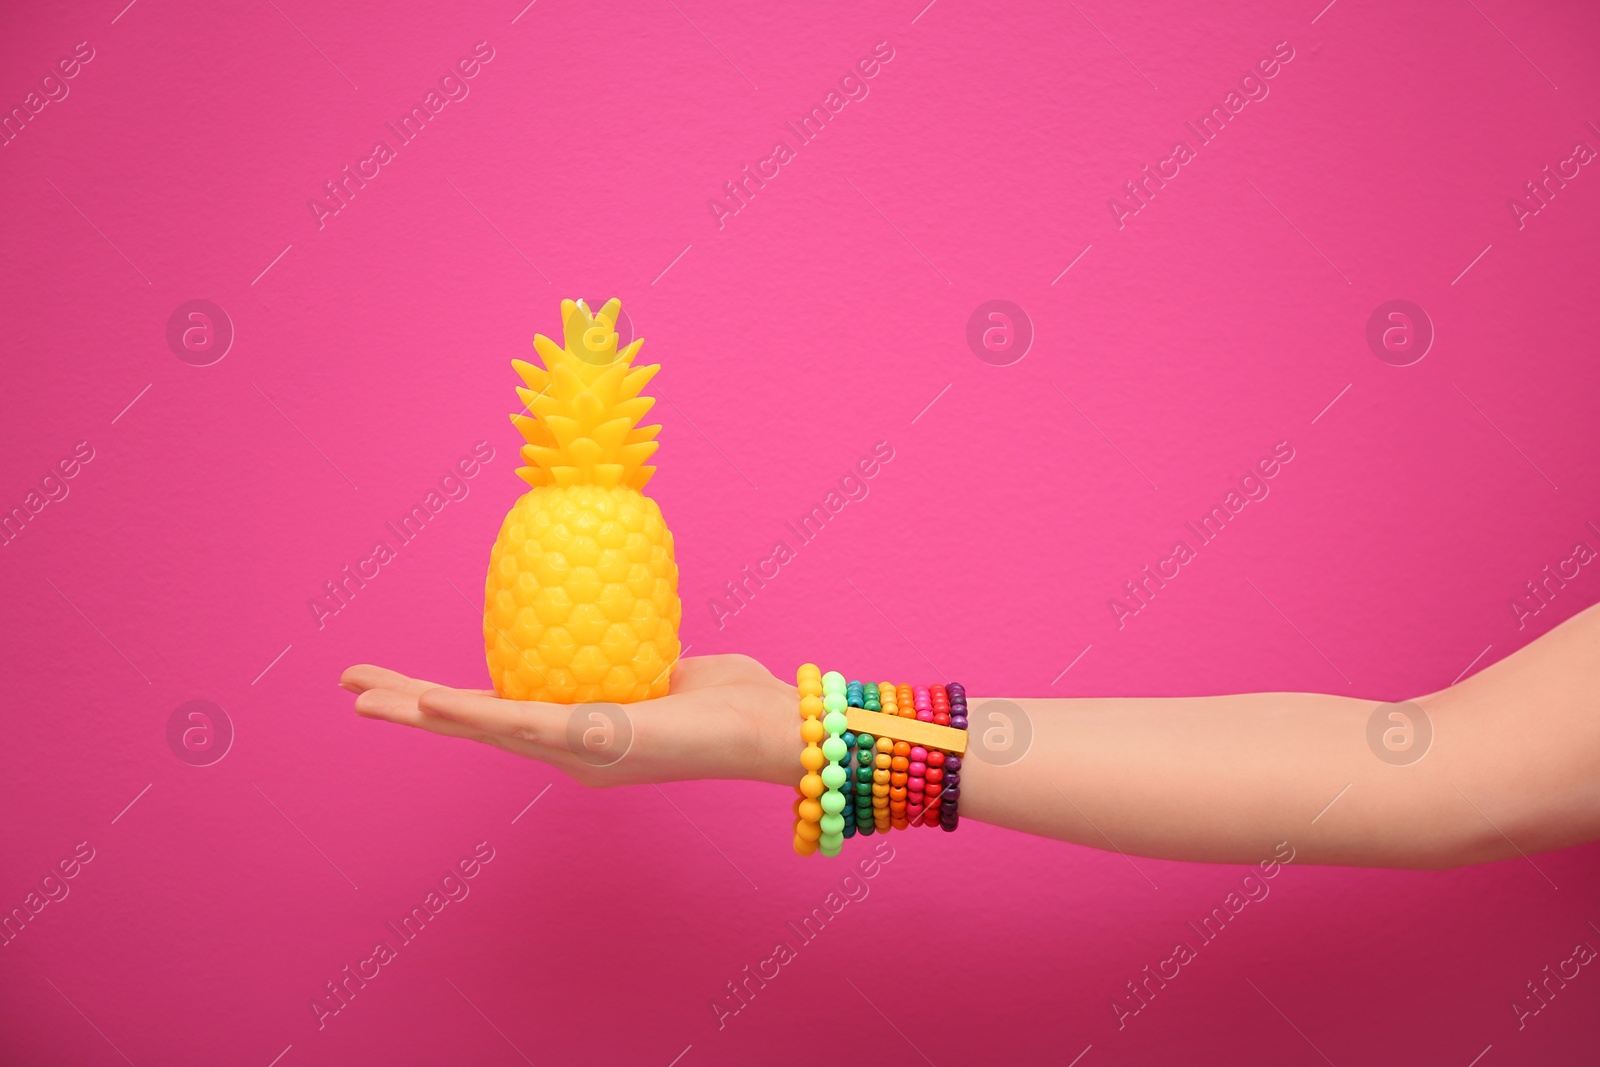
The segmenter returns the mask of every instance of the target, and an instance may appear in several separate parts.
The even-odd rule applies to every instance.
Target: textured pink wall
[[[779,789],[711,783],[593,793],[502,753],[355,719],[338,670],[367,659],[465,685],[484,679],[476,601],[492,532],[514,495],[511,360],[553,327],[559,297],[619,295],[662,370],[660,501],[677,534],[692,651],[748,651],[784,675],[803,657],[883,676],[960,676],[976,694],[1174,694],[1286,688],[1403,699],[1502,657],[1600,596],[1600,574],[1586,566],[1536,615],[1510,606],[1529,580],[1600,540],[1593,308],[1600,220],[1600,15],[1577,2],[1112,4],[824,3],[771,11],[685,0],[608,5],[222,3],[9,7],[0,19],[0,106],[24,108],[0,151],[7,345],[0,508],[38,508],[0,550],[9,694],[0,806],[0,906],[40,909],[0,951],[0,1059],[8,1064],[739,1063],[878,1057],[904,1062],[1461,1064],[1576,1063],[1593,1056],[1600,978],[1585,968],[1519,1030],[1512,1001],[1583,941],[1600,947],[1596,847],[1440,874],[1288,868],[1122,1029],[1113,1002],[1237,885],[1246,870],[1140,861],[970,824],[955,836],[906,834],[819,938],[801,945],[787,926],[839,888],[846,865],[795,860]],[[1135,616],[1107,604],[1282,441],[1294,459]],[[716,612],[712,600],[882,440],[894,458],[749,604]],[[453,500],[321,626],[307,603],[443,480]],[[995,299],[1023,309],[1028,350],[968,348],[969,317]],[[1391,299],[1423,308],[1432,344],[1370,348],[1368,319]],[[785,938],[796,955],[720,1029],[711,1002]],[[310,1002],[347,966],[377,974],[320,1028]],[[385,926],[435,889],[448,904],[413,943]],[[842,110],[808,143],[787,127],[837,89]],[[189,701],[211,701],[212,748],[184,749]],[[409,144],[389,129],[432,89],[440,110]],[[229,331],[182,337],[191,300],[220,307]],[[307,206],[348,165],[369,175],[347,202]],[[748,165],[769,175],[745,205],[721,192]],[[1123,189],[1147,167],[1169,177],[1146,203]],[[1188,127],[1216,105],[1229,121],[1209,143]],[[43,80],[82,41],[71,79]],[[895,941],[918,957],[868,968]],[[828,1040],[796,1040],[826,1014]],[[449,477],[478,448],[475,477]]]

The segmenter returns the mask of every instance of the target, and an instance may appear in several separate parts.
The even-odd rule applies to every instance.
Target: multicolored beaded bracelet
[[[837,670],[823,674],[815,664],[805,664],[796,671],[800,698],[803,773],[794,806],[795,823],[794,846],[798,854],[838,855],[845,837],[878,833],[920,825],[952,831],[958,826],[959,772],[966,746],[967,712],[965,690],[959,683],[925,686],[847,681]]]

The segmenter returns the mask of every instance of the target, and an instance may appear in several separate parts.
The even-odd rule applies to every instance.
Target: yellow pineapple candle
[[[525,410],[510,417],[525,439],[519,475],[531,486],[507,513],[490,554],[483,630],[492,685],[502,698],[563,702],[631,702],[665,694],[680,651],[678,632],[682,614],[672,536],[655,501],[641,492],[656,469],[644,464],[656,450],[659,425],[639,426],[655,400],[640,394],[660,365],[632,367],[644,339],[617,350],[620,301],[612,299],[594,314],[582,301],[562,300],[563,346],[537,334],[533,344],[543,367],[515,359],[512,364],[526,385],[517,389]]]

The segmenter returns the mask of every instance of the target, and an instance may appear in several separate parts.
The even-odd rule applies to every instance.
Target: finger
[[[568,751],[567,728],[574,706],[538,702],[506,700],[473,692],[437,686],[418,695],[417,702],[423,716],[447,720],[460,726],[557,750]]]
[[[438,683],[413,678],[395,671],[369,664],[360,664],[348,668],[341,676],[339,685],[348,690],[359,693],[372,689],[389,689],[415,697],[426,690],[438,687]],[[493,690],[465,690],[482,695],[493,695]]]
[[[438,716],[426,714],[418,708],[416,698],[393,690],[373,689],[363,694],[356,702],[357,713],[365,717],[393,722],[441,735],[487,744],[516,755],[540,761],[580,783],[588,785],[595,785],[594,765],[580,760],[569,752],[497,735]]]
[[[716,654],[681,658],[674,665],[670,688],[673,693],[708,687],[749,677],[749,668],[755,663],[750,657],[739,654]]]
[[[449,736],[472,738],[483,732],[450,721],[424,715],[420,710],[415,696],[394,689],[374,688],[363,693],[355,700],[355,712],[363,717],[383,720]]]
[[[373,689],[362,694],[356,701],[356,712],[364,717],[397,723],[440,735],[488,743],[518,755],[550,762],[550,757],[559,753],[528,742],[489,733],[482,729],[446,718],[427,714],[420,710],[415,696],[389,689]]]

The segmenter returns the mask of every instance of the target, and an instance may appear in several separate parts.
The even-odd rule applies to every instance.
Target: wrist
[[[800,755],[804,745],[799,733],[799,692],[796,686],[780,682],[773,688],[758,711],[759,744],[757,761],[752,776],[755,780],[793,787],[801,774]]]

